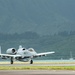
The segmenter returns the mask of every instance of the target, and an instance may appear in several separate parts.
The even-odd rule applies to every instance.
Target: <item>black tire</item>
[[[30,64],[33,64],[33,60],[32,61],[31,59]]]
[[[11,64],[13,64],[13,57],[11,57]]]

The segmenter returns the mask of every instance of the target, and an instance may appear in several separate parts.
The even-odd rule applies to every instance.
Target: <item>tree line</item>
[[[4,33],[0,33],[0,40],[16,40],[16,39],[37,39],[41,37],[41,38],[44,37],[44,36],[41,36],[38,33],[35,32],[27,31],[27,32],[21,33],[19,34],[19,33],[14,33],[14,34],[4,34]],[[70,36],[70,35],[75,35],[75,31],[70,31],[69,33],[68,31],[58,32],[57,34],[52,35],[52,36],[55,36],[56,35],[56,36]],[[45,37],[48,35],[45,35]],[[50,36],[51,36],[51,35]]]
[[[71,32],[65,31],[61,31],[63,32],[58,32],[57,36],[58,35],[64,36],[75,35],[75,31],[69,31]]]
[[[0,40],[10,40],[23,39],[36,39],[40,37],[39,34],[35,33],[37,32],[31,32],[29,31],[24,33],[18,34],[19,33],[10,34],[6,34],[0,33]]]

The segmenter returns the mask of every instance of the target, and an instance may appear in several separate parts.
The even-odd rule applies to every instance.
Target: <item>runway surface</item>
[[[4,70],[1,70],[0,73],[0,75],[75,75],[75,71],[68,71],[68,70],[66,71],[62,70],[64,71],[59,70],[55,71],[57,70],[12,70],[8,71]]]
[[[11,64],[13,65],[9,64],[0,64],[0,66],[75,66],[75,64],[43,64],[39,63],[41,64]]]
[[[26,63],[19,62],[13,63],[15,64],[10,64],[10,62],[3,62],[1,63],[0,61],[0,66],[75,66],[75,63],[35,63],[31,64],[27,62],[28,63],[24,62]]]

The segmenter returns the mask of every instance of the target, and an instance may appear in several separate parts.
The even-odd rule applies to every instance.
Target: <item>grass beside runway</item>
[[[75,70],[75,66],[15,66],[17,67],[13,66],[2,66],[1,65],[0,70]]]
[[[15,66],[12,65],[10,65],[10,62],[0,62],[0,64],[1,66],[0,66],[0,70],[75,70],[75,66],[44,66],[45,64],[51,64],[52,65],[53,64],[54,65],[54,64],[75,64],[75,61],[73,61],[73,62],[71,61],[71,62],[67,62],[68,61],[64,62],[64,61],[62,61],[60,62],[58,61],[58,62],[55,62],[55,61],[50,61],[50,62],[48,62],[46,61],[46,62],[43,62],[43,61],[42,62],[35,61],[34,64],[35,66],[29,64],[29,62],[14,62],[14,64]],[[22,64],[24,65],[25,64],[26,66],[21,66]],[[40,67],[39,64],[43,64]],[[18,64],[18,66],[16,66]],[[37,64],[38,66],[36,66]],[[5,64],[3,65],[3,64]],[[2,64],[2,65],[1,64]],[[29,64],[29,65],[28,64]],[[7,66],[8,65],[8,66]]]

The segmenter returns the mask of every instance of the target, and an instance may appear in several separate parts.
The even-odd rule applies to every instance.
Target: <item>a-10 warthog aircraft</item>
[[[35,52],[36,51],[32,48],[27,48],[29,49],[24,48],[20,45],[18,50],[14,49],[16,48],[11,48],[7,49],[6,54],[2,54],[1,51],[1,46],[0,49],[0,57],[3,59],[11,58],[10,59],[11,64],[13,64],[14,60],[23,61],[21,62],[26,62],[30,61],[30,64],[33,64],[33,58],[44,56],[48,55],[46,54],[51,54],[56,53],[54,51],[50,52],[39,53]]]

